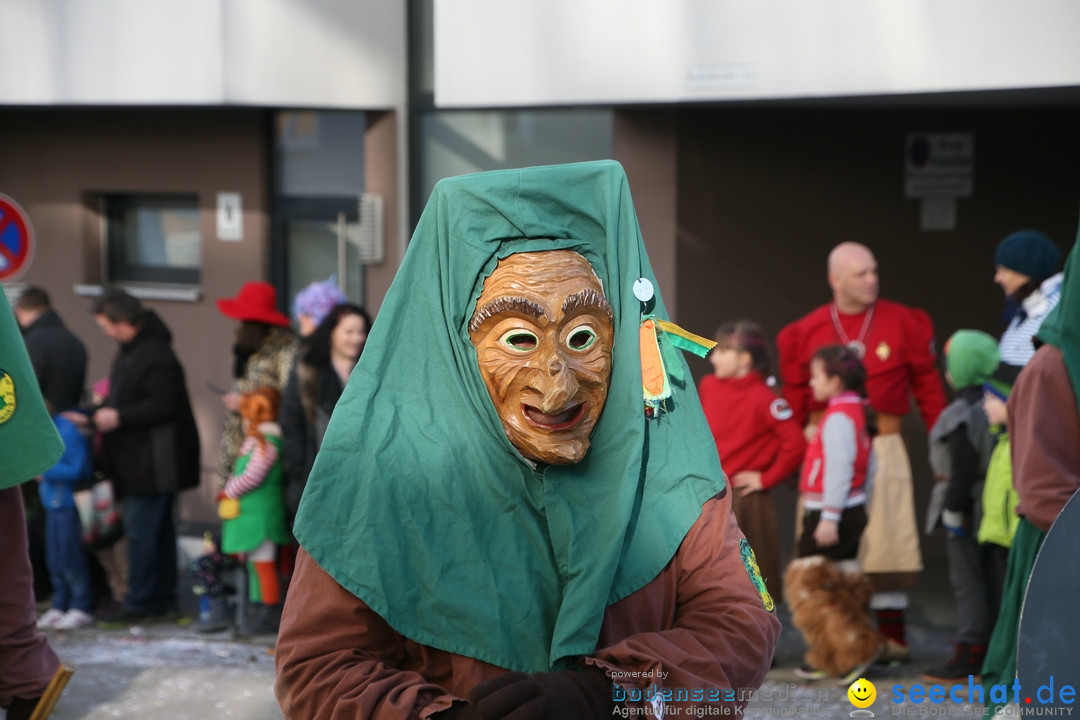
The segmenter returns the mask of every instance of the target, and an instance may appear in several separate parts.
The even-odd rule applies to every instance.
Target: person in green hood
[[[1080,488],[1080,314],[1080,252],[1075,244],[1066,261],[1059,302],[1042,323],[1035,337],[1038,349],[1019,375],[1007,401],[1013,484],[1019,499],[1016,511],[1020,518],[1009,553],[1000,611],[989,644],[981,673],[983,685],[1010,684],[1016,676],[1017,649],[1020,615],[1035,559],[1048,530],[1066,503]]]
[[[276,654],[276,693],[287,718],[604,719],[620,706],[743,705],[766,676],[780,628],[751,550],[733,519],[726,483],[685,362],[671,347],[691,347],[699,340],[666,321],[621,165],[605,161],[482,173],[444,180],[436,186],[357,366],[333,415],[298,511],[294,533],[302,546],[281,621]]]
[[[50,682],[61,670],[61,663],[45,636],[37,628],[34,609],[33,576],[29,553],[23,497],[18,485],[35,478],[52,467],[64,452],[64,445],[48,412],[17,323],[4,290],[0,287],[0,447],[4,450],[0,464],[0,541],[4,550],[0,557],[0,704],[9,720],[25,720],[38,711],[48,714],[53,701],[41,700]]]

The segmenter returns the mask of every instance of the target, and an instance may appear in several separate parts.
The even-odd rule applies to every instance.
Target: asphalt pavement
[[[63,661],[77,668],[54,711],[50,720],[104,720],[116,718],[139,718],[143,720],[207,720],[225,717],[238,720],[276,720],[283,717],[273,693],[275,635],[239,636],[230,631],[202,635],[192,630],[191,619],[195,612],[194,597],[188,592],[181,597],[184,616],[180,621],[146,623],[114,631],[94,627],[65,631],[48,630],[51,644]],[[875,665],[865,676],[876,687],[877,699],[868,709],[877,716],[929,716],[982,717],[982,706],[966,703],[912,702],[910,690],[922,684],[920,672],[939,663],[950,654],[955,615],[945,572],[924,571],[919,589],[912,592],[908,620],[908,637],[912,652],[911,662],[896,666]],[[782,603],[777,612],[784,626],[773,666],[761,688],[751,695],[745,712],[748,717],[802,717],[847,718],[855,709],[847,695],[848,688],[832,680],[809,682],[794,674],[806,649],[798,632],[790,624]],[[670,704],[669,718],[696,717],[676,704]],[[196,540],[182,544],[182,556],[197,552]],[[190,579],[182,573],[181,589],[190,586]],[[894,702],[898,689],[904,702]]]
[[[113,631],[94,628],[48,632],[53,646],[63,660],[77,668],[51,717],[55,720],[104,720],[114,718],[141,718],[145,720],[206,720],[210,718],[232,718],[240,720],[272,720],[283,717],[273,694],[274,668],[273,661],[274,635],[239,637],[228,631],[210,634],[196,634],[188,621],[153,623]],[[978,717],[983,713],[978,705],[913,703],[908,696],[911,687],[921,683],[919,671],[939,662],[949,651],[951,642],[948,626],[951,615],[930,587],[912,598],[923,603],[909,612],[909,639],[912,651],[912,662],[894,667],[876,665],[865,675],[876,687],[878,698],[869,709],[878,717],[944,715]],[[804,647],[797,631],[785,622],[774,666],[761,689],[752,695],[745,714],[749,717],[848,717],[855,708],[848,699],[847,688],[832,680],[809,682],[797,677],[793,670],[801,664]],[[893,703],[895,686],[903,689],[904,703]],[[671,710],[667,717],[694,717],[687,711]],[[782,620],[787,620],[783,605],[779,611]]]
[[[144,720],[209,720],[215,718],[232,718],[240,720],[271,720],[283,717],[273,693],[274,671],[274,635],[238,638],[226,633],[202,635],[191,630],[189,625],[174,622],[139,625],[120,630],[89,628],[66,631],[49,630],[50,642],[62,660],[76,669],[49,720],[103,720],[115,718],[140,718]]]

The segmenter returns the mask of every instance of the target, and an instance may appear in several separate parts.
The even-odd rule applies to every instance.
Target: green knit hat
[[[997,341],[987,333],[977,330],[962,329],[955,332],[946,343],[946,367],[953,385],[957,389],[981,385],[989,380],[1000,362],[1000,355]]]

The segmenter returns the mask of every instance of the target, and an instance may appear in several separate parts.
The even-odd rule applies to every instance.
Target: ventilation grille
[[[381,195],[370,193],[361,193],[359,200],[359,231],[358,248],[360,261],[365,264],[378,264],[383,262],[385,250],[383,213],[383,199]]]

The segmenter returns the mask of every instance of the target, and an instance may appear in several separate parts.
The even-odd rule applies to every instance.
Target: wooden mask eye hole
[[[580,352],[590,349],[595,343],[597,339],[596,333],[591,327],[585,326],[581,326],[571,331],[568,335],[567,344],[570,349],[575,351]]]
[[[506,333],[499,341],[506,346],[518,352],[528,352],[533,350],[538,346],[539,342],[537,336],[530,332],[518,329]]]

